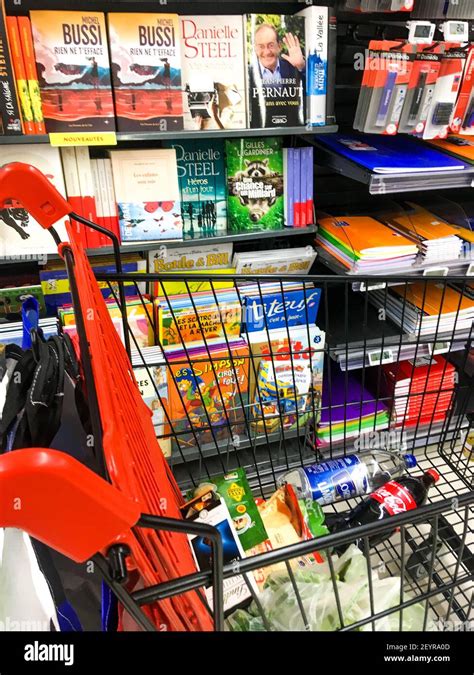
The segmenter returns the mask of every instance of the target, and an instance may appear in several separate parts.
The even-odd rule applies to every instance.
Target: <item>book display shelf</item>
[[[394,633],[453,632],[473,623],[474,538],[471,530],[474,507],[474,15],[468,1],[418,0],[171,0],[0,0],[0,54],[7,55],[0,76],[0,422],[0,586],[6,589],[0,608],[0,627],[32,620],[60,637],[68,630],[115,632],[160,631],[312,631],[343,636],[348,632]],[[34,508],[10,510],[16,497]]]

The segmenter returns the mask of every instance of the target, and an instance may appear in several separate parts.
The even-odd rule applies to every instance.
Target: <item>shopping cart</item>
[[[4,501],[0,524],[20,526],[78,561],[111,548],[108,560],[120,560],[111,569],[125,571],[120,546],[123,539],[148,587],[133,590],[115,582],[102,555],[99,565],[124,606],[135,616],[137,607],[153,607],[152,623],[162,622],[159,608],[168,602],[191,602],[193,616],[208,618],[202,588],[213,601],[215,626],[222,629],[222,607],[225,599],[227,628],[238,630],[448,630],[471,626],[474,562],[472,550],[473,468],[470,453],[462,452],[463,439],[471,434],[472,379],[469,375],[472,327],[459,306],[454,308],[449,328],[439,319],[427,333],[421,327],[409,336],[402,328],[414,277],[362,278],[363,286],[340,276],[247,276],[130,274],[121,273],[118,245],[113,237],[117,274],[96,275],[96,280],[106,283],[122,310],[125,351],[111,323],[86,258],[74,240],[74,229],[69,225],[70,244],[60,245],[68,269],[90,405],[95,414],[98,450],[104,458],[104,475],[113,485],[102,480],[93,500],[98,522],[108,523],[101,537],[90,539],[84,525],[81,549],[76,551],[65,527],[54,537],[44,518],[6,517]],[[145,573],[148,561],[141,554],[147,545],[135,526],[139,515],[129,504],[139,501],[140,509],[161,516],[139,518],[138,526],[155,526],[158,538],[169,525],[192,535],[200,532],[176,518],[183,494],[190,496],[217,477],[244,468],[255,498],[268,499],[277,488],[282,474],[289,469],[369,449],[416,451],[419,465],[415,475],[434,467],[441,475],[426,505],[379,522],[293,543],[221,565],[222,557],[213,556],[214,569],[195,572],[182,534],[182,559],[189,563],[165,582]],[[13,166],[3,171],[0,183],[0,199],[14,196],[46,227],[66,214],[85,226],[105,230],[77,216],[36,172]],[[154,390],[154,423],[132,426],[143,443],[140,449],[128,448],[141,468],[149,459],[142,448],[157,448],[155,437],[169,458],[152,455],[159,472],[151,484],[144,468],[143,484],[131,477],[116,450],[130,434],[130,400],[142,416],[144,406],[136,387],[131,387],[132,368],[145,370]],[[397,418],[391,414],[393,397],[384,391],[380,366],[390,362],[397,372],[400,361],[426,359],[437,353],[447,357],[439,387],[429,384],[405,397]],[[158,339],[158,348],[143,348],[127,315],[123,283],[133,284],[146,318]],[[255,303],[261,308],[269,285],[281,296],[282,342],[275,348],[266,311],[248,315]],[[295,283],[305,299],[319,291],[319,307],[315,321],[309,301],[304,303],[298,342],[291,341],[289,299]],[[239,332],[250,347],[243,352],[227,307],[220,302],[223,285],[229,287],[244,311]],[[424,292],[435,284],[443,299],[456,284],[462,295],[467,287],[466,277],[422,278]],[[171,296],[179,282],[195,326],[193,339],[182,325]],[[19,465],[34,476],[30,449],[0,459],[0,477],[7,477],[7,461]],[[105,491],[114,489],[114,499],[126,498],[125,522],[116,520],[117,507],[103,511]],[[353,499],[324,507],[328,526],[340,522],[340,514],[358,503]],[[227,606],[228,589],[242,586],[248,590],[243,607]],[[167,490],[166,497],[174,506],[172,524],[164,519],[159,501],[149,497]],[[54,477],[58,486],[75,484],[74,474],[63,460]],[[398,323],[389,321],[393,286],[398,286],[402,300]],[[200,291],[213,298],[204,320],[196,302]],[[448,386],[443,383],[451,361],[456,363],[457,380]],[[125,420],[118,419],[109,397],[113,388]],[[273,376],[284,363],[292,365],[284,383]],[[349,392],[352,371],[358,372],[357,396]],[[257,315],[260,342],[256,342],[249,325]],[[161,309],[152,312],[147,292],[152,290]],[[348,560],[331,554],[353,544]],[[362,427],[363,413],[369,407],[373,419]],[[179,629],[210,627],[206,625],[179,623]],[[17,187],[26,184],[34,174],[37,189]],[[167,313],[167,333],[163,332],[161,314]],[[89,309],[95,319],[92,328],[86,323]],[[168,390],[156,376],[165,372]],[[296,379],[294,363],[304,362]],[[334,410],[341,410],[339,421],[331,420]],[[429,400],[431,414],[422,414]],[[108,414],[118,426],[110,429]]]

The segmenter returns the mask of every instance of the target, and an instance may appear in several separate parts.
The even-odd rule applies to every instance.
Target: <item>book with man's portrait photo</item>
[[[246,53],[248,76],[248,85],[247,89],[249,124],[250,128],[287,127],[296,127],[305,125],[306,71],[305,46],[305,17],[296,15],[250,14],[246,16]]]

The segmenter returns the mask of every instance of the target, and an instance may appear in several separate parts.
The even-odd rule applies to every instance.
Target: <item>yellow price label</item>
[[[116,145],[117,143],[116,133],[111,131],[104,132],[81,132],[51,133],[49,134],[50,144],[57,147],[72,146],[87,146]]]

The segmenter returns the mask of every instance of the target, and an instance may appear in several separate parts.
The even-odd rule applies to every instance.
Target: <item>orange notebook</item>
[[[397,226],[408,235],[420,240],[432,240],[457,235],[457,230],[431,212],[415,204],[407,202],[416,211],[408,215],[395,214],[388,216],[392,224]]]
[[[417,252],[417,249],[409,239],[395,232],[385,224],[368,216],[334,217],[329,216],[318,220],[318,227],[326,232],[330,237],[340,242],[345,248],[365,256],[377,255],[379,258],[385,251],[392,254],[396,248],[400,255],[407,255]]]
[[[9,44],[13,65],[18,96],[20,102],[24,134],[31,135],[35,134],[35,128],[32,107],[24,62],[21,48],[17,17],[8,16],[6,20]]]
[[[470,162],[474,163],[474,139],[465,136],[457,135],[452,135],[445,139],[439,140],[434,140],[428,141],[439,149]]]
[[[395,286],[392,290],[402,298],[406,297],[406,301],[419,309],[423,309],[424,314],[431,316],[435,316],[442,314],[457,313],[458,311],[467,310],[474,308],[474,300],[471,300],[454,289],[443,284],[417,282],[406,287],[408,288]]]
[[[18,17],[18,25],[23,58],[32,108],[35,130],[36,134],[46,134],[46,129],[43,117],[42,104],[37,72],[33,42],[31,24],[28,17]]]

